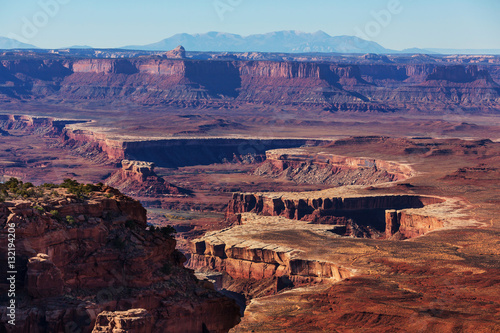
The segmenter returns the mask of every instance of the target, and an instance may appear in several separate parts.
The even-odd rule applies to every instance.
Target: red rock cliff
[[[183,267],[184,257],[175,250],[175,241],[163,231],[146,231],[146,212],[139,202],[124,196],[114,189],[105,186],[89,194],[87,199],[81,199],[61,188],[45,191],[47,195],[52,190],[51,199],[32,199],[0,202],[0,239],[3,247],[6,243],[8,228],[14,226],[16,239],[17,297],[17,318],[15,328],[6,326],[6,307],[1,306],[2,330],[10,332],[55,332],[76,329],[89,333],[96,324],[95,332],[103,332],[104,320],[120,322],[121,311],[133,309],[144,309],[147,313],[148,332],[203,332],[207,329],[212,332],[226,332],[239,321],[239,310],[233,301],[218,294],[202,282],[198,282],[192,273]],[[96,323],[96,316],[103,311],[110,311],[104,316]],[[2,290],[9,287],[3,281],[0,285]],[[1,261],[6,265],[6,257],[4,252]]]
[[[499,109],[500,101],[499,86],[490,74],[499,72],[496,65],[482,66],[462,64],[450,65],[431,63],[379,63],[367,64],[276,61],[216,61],[180,59],[169,59],[158,57],[122,59],[77,59],[45,60],[26,57],[18,60],[0,60],[0,83],[5,84],[1,97],[8,100],[15,98],[42,98],[50,97],[57,100],[119,100],[150,105],[194,103],[248,103],[305,104],[326,107],[333,110],[350,110],[365,111],[372,110],[389,111],[403,107],[410,107],[424,110],[445,109],[461,106],[484,110]],[[442,90],[440,86],[451,86],[454,90]]]

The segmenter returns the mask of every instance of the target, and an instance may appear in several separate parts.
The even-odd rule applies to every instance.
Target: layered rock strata
[[[278,178],[290,180],[302,184],[324,184],[340,186],[347,185],[357,185],[374,184],[383,182],[404,180],[413,176],[415,172],[410,166],[394,162],[364,158],[349,157],[336,155],[322,152],[316,153],[310,153],[303,149],[295,148],[297,149],[279,149],[266,152],[266,160],[255,170],[254,174],[272,178]]]
[[[498,110],[500,101],[499,86],[490,73],[497,74],[497,65],[454,64],[436,63],[434,58],[420,63],[414,63],[412,59],[397,63],[371,63],[355,64],[345,61],[325,62],[275,61],[248,61],[169,59],[154,56],[124,59],[86,59],[66,57],[43,59],[22,54],[17,60],[7,56],[0,60],[0,98],[9,102],[37,98],[50,98],[54,100],[117,100],[147,105],[157,105],[172,104],[186,106],[198,106],[208,104],[222,105],[250,103],[268,103],[288,105],[298,104],[324,107],[329,110],[354,111],[393,111],[403,106],[424,110],[446,109],[450,110],[459,106],[477,110]],[[183,53],[180,48],[166,56],[181,58]]]
[[[304,199],[299,196],[289,196],[282,194],[262,193],[258,194],[244,193],[234,193],[226,212],[226,219],[239,222],[241,213],[250,212],[270,216],[281,216],[291,219],[309,221],[313,223],[346,225],[348,219],[354,219],[357,224],[378,228],[381,233],[385,232],[386,238],[398,233],[405,238],[409,238],[421,235],[429,231],[443,226],[443,222],[439,219],[418,217],[418,210],[406,211],[410,208],[422,208],[426,206],[444,202],[441,198],[428,196],[410,195],[345,196],[333,197],[312,196],[308,194]]]
[[[229,137],[225,138],[217,137],[178,138],[151,140],[145,139],[134,140],[130,138],[113,136],[95,129],[86,129],[70,125],[65,130],[62,136],[63,145],[73,149],[77,147],[91,145],[95,150],[105,153],[108,159],[116,161],[126,159],[154,162],[159,167],[174,167],[200,165],[205,165],[215,163],[229,162],[240,159],[241,156],[251,154],[253,159],[261,162],[265,157],[265,152],[270,149],[298,147],[307,144],[313,145],[323,143],[323,140],[294,139],[268,139],[254,138],[240,139]]]
[[[285,277],[295,285],[342,280],[355,274],[354,270],[347,264],[341,253],[335,253],[335,243],[343,244],[343,239],[352,239],[358,237],[389,239],[394,241],[417,237],[438,229],[463,225],[462,215],[463,205],[458,199],[413,195],[356,195],[356,188],[347,187],[316,192],[292,193],[270,193],[248,194],[235,193],[228,206],[227,217],[235,222],[234,226],[220,231],[210,232],[201,238],[192,241],[192,255],[189,263],[190,267],[197,269],[224,272],[234,279],[261,280],[277,277]],[[330,248],[322,248],[322,243],[329,244]],[[318,222],[319,217],[327,218]]]
[[[257,241],[253,238],[263,232],[283,232],[284,230],[307,231],[324,235],[329,233],[333,226],[319,225],[312,225],[306,222],[286,219],[282,217],[263,217],[250,213],[244,213],[241,219],[241,224],[225,230],[210,232],[201,238],[192,241],[192,254],[189,265],[193,268],[207,268],[221,272],[225,272],[234,279],[250,279],[259,280],[274,277],[288,276],[296,284],[327,281],[337,281],[351,275],[350,270],[333,262],[312,259],[307,257],[303,251],[295,249],[292,244],[288,246],[282,246],[261,240]]]

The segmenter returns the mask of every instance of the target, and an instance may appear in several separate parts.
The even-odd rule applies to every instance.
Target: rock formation
[[[274,178],[278,178],[291,180],[297,183],[306,184],[325,184],[338,186],[349,185],[361,185],[402,180],[412,176],[412,170],[409,166],[387,161],[378,161],[374,159],[347,157],[324,153],[311,154],[302,149],[279,149],[266,152],[266,160],[255,170],[254,174]]]
[[[190,267],[198,269],[208,269],[226,273],[233,279],[263,280],[275,277],[285,277],[296,285],[307,283],[340,280],[352,274],[349,268],[316,254],[317,245],[298,245],[303,243],[290,235],[309,234],[306,238],[336,239],[340,236],[379,238],[387,238],[398,240],[420,236],[428,232],[445,226],[443,216],[451,217],[450,213],[456,209],[455,204],[452,200],[446,201],[440,198],[427,196],[393,195],[359,196],[339,189],[323,191],[315,193],[284,193],[234,194],[227,210],[226,217],[235,222],[235,226],[219,231],[210,232],[201,238],[192,241],[192,255],[189,263]],[[342,197],[330,197],[334,193],[343,193]]]
[[[184,47],[180,45],[179,46],[172,50],[164,53],[164,55],[166,58],[179,59],[185,59],[186,57],[186,52]]]
[[[30,296],[34,298],[45,298],[55,296],[59,296],[63,294],[64,287],[64,283],[61,272],[50,259],[50,257],[46,254],[40,253],[33,257],[28,259],[26,278],[25,282],[27,287],[27,291]]]
[[[443,227],[443,222],[438,218],[421,216],[418,209],[430,205],[443,202],[441,198],[425,196],[403,195],[388,195],[366,196],[328,197],[327,192],[317,192],[317,196],[306,193],[302,199],[300,195],[263,193],[254,194],[248,193],[235,193],[227,208],[226,219],[237,222],[241,219],[240,214],[248,212],[270,216],[281,216],[291,219],[307,221],[317,224],[342,225],[346,228],[334,232],[338,234],[365,237],[390,237],[398,233],[404,238],[410,238],[418,236],[437,228]]]
[[[278,232],[286,230],[309,230],[314,233],[324,234],[331,226],[312,225],[297,221],[289,221],[281,217],[267,218],[260,218],[252,214],[244,214],[241,225],[235,226],[228,230],[210,232],[201,238],[192,241],[193,247],[189,266],[195,268],[204,268],[227,273],[232,279],[247,279],[260,280],[268,278],[285,276],[297,285],[325,281],[337,281],[352,275],[349,270],[332,262],[312,259],[304,256],[304,252],[295,248],[291,244],[287,247],[264,241],[255,241],[253,236],[258,234],[265,230]]]
[[[154,318],[144,309],[133,309],[126,311],[119,311],[111,312],[105,311],[100,313],[97,317],[95,326],[92,333],[118,333],[122,332],[133,333],[148,333],[154,331]]]
[[[121,332],[128,329],[132,332],[226,332],[239,322],[239,309],[233,301],[217,293],[203,282],[198,282],[192,272],[183,267],[184,256],[175,250],[176,241],[169,236],[167,229],[147,230],[145,210],[140,203],[123,195],[117,190],[107,186],[83,185],[70,181],[58,186],[37,187],[26,190],[26,198],[22,200],[8,198],[0,204],[1,244],[7,244],[8,228],[15,228],[16,264],[16,325],[14,330],[7,326],[7,306],[2,306],[0,313],[2,319],[1,330],[8,332],[55,332],[79,329],[83,332],[90,332],[95,325],[94,332]],[[0,287],[4,291],[8,286],[3,272]],[[8,265],[5,251],[1,259],[2,265]],[[8,195],[13,197],[12,187],[17,185],[11,182]],[[22,191],[21,183],[16,191]],[[9,300],[1,299],[2,304]]]
[[[499,73],[497,64],[482,65],[459,63],[450,65],[443,61],[436,63],[435,59],[428,59],[423,64],[404,58],[397,62],[383,63],[365,58],[352,61],[343,59],[332,62],[286,61],[182,60],[184,50],[180,47],[166,54],[169,59],[154,57],[143,57],[124,59],[67,58],[47,60],[25,55],[13,60],[9,57],[0,58],[0,83],[4,84],[0,97],[6,101],[37,98],[49,98],[56,101],[71,100],[91,100],[132,102],[143,105],[160,105],[169,104],[182,106],[255,104],[268,103],[282,105],[308,105],[335,111],[394,111],[401,107],[425,111],[434,110],[451,110],[459,106],[465,108],[485,111],[498,110],[500,101],[499,85],[491,75]]]
[[[265,155],[266,150],[278,148],[288,148],[300,146],[309,142],[313,144],[320,144],[323,140],[291,139],[264,139],[258,138],[252,139],[250,143],[248,139],[222,138],[175,138],[155,140],[133,140],[129,138],[112,137],[98,130],[82,129],[72,126],[68,126],[63,131],[61,138],[61,145],[72,150],[81,150],[87,154],[89,150],[96,155],[104,155],[107,160],[116,161],[127,159],[153,162],[158,166],[171,168],[176,167],[228,162],[239,162],[244,159],[262,161]]]
[[[166,182],[163,178],[158,176],[154,171],[155,166],[154,163],[150,162],[127,160],[121,160],[122,168],[114,173],[105,181],[108,185],[116,188],[125,193],[136,196],[140,196],[157,197],[169,195],[180,196],[185,196],[189,194],[189,191],[180,188]]]

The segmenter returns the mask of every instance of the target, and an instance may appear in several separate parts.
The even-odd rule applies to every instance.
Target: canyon
[[[9,222],[16,225],[18,277],[18,327],[4,325],[6,312],[2,312],[2,332],[69,332],[229,332],[314,331],[377,332],[494,332],[499,330],[499,234],[500,106],[500,58],[496,56],[362,55],[319,54],[308,55],[190,52],[180,48],[168,53],[148,53],[92,51],[49,53],[24,51],[0,53],[0,181],[10,184],[12,176],[29,185],[0,193],[1,244],[6,243]]]

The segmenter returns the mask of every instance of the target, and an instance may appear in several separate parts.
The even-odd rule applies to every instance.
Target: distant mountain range
[[[351,36],[339,36],[333,37],[322,31],[311,33],[306,33],[294,31],[281,31],[264,34],[249,35],[245,37],[240,35],[227,33],[214,32],[210,32],[203,34],[177,34],[173,36],[156,43],[141,46],[137,45],[125,46],[122,49],[127,49],[157,51],[165,51],[170,50],[179,45],[183,45],[188,50],[194,51],[231,52],[268,52],[291,53],[313,53],[317,52],[340,53],[394,53],[395,51],[387,49],[374,42],[364,40],[360,38]]]
[[[23,43],[14,39],[9,38],[0,36],[0,49],[33,49],[37,48],[36,46],[29,44]]]
[[[500,49],[461,49],[413,48],[398,51],[385,48],[376,42],[368,41],[352,36],[331,36],[322,31],[307,33],[296,31],[280,31],[263,34],[258,34],[243,36],[236,34],[216,32],[211,32],[200,34],[177,34],[155,43],[144,45],[131,45],[122,47],[119,49],[150,51],[169,51],[182,44],[187,51],[218,52],[265,52],[288,53],[373,53],[384,54],[391,53],[454,54],[500,54]],[[33,45],[22,43],[14,39],[0,37],[0,49],[33,49],[38,47]],[[89,49],[93,47],[85,45],[76,45],[69,48],[80,49]]]

